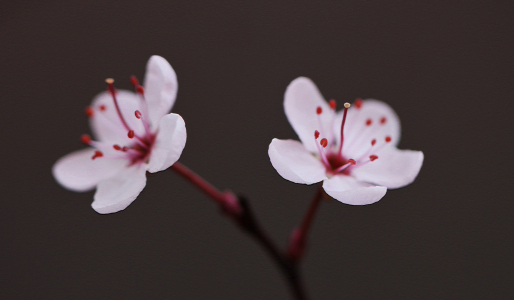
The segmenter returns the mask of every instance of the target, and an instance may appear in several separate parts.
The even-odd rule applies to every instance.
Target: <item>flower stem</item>
[[[301,300],[306,300],[307,298],[303,284],[301,280],[297,262],[281,251],[269,237],[262,228],[258,222],[246,198],[242,196],[236,197],[231,191],[221,192],[201,177],[177,161],[170,169],[171,169],[183,177],[215,201],[236,223],[239,227],[255,239],[273,259],[283,273],[287,280],[294,296],[294,299]]]
[[[322,197],[323,193],[322,186],[320,185],[301,224],[300,227],[296,228],[293,232],[291,236],[290,243],[288,249],[288,256],[293,260],[298,262],[302,259],[305,249],[306,245],[307,235],[313,221],[316,212],[318,207],[321,202]]]

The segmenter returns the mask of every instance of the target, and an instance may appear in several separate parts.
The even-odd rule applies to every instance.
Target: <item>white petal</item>
[[[152,173],[167,169],[178,160],[185,146],[187,135],[184,121],[180,115],[171,113],[162,118],[159,124],[159,130],[157,134],[155,143],[152,149],[150,158],[149,159],[148,171]]]
[[[423,163],[424,156],[421,151],[405,150],[401,150],[391,147],[378,152],[378,159],[352,171],[350,173],[358,179],[376,184],[385,186],[392,189],[402,187],[412,183],[418,174]]]
[[[341,175],[337,175],[329,179],[324,180],[323,187],[326,193],[340,202],[352,205],[364,205],[371,204],[380,200],[385,194],[388,188],[381,186],[373,186],[373,185],[358,181],[354,178],[350,176]]]
[[[324,165],[310,153],[306,149],[300,142],[292,140],[285,140],[273,139],[269,146],[268,152],[272,165],[283,178],[296,183],[307,184],[312,184],[320,181],[326,178],[326,174]]]
[[[163,116],[169,113],[175,101],[178,88],[176,73],[167,61],[167,60],[160,56],[154,55],[149,60],[147,64],[144,84],[145,92],[145,97],[148,107],[149,112],[149,117],[152,128],[155,128],[158,123]]]
[[[116,109],[111,94],[107,92],[103,92],[95,97],[92,103],[92,108],[94,109],[94,113],[90,120],[91,128],[93,132],[93,136],[100,141],[107,142],[114,144],[118,144],[122,146],[131,144],[134,142],[127,137],[128,130],[124,127]],[[118,90],[116,96],[122,115],[129,127],[142,137],[145,132],[141,120],[137,119],[134,114],[136,110],[141,110],[140,106],[141,101],[135,93],[124,90]],[[106,109],[102,111],[100,108],[103,105]]]
[[[396,146],[399,143],[401,127],[399,118],[392,108],[384,102],[377,100],[368,99],[364,100],[360,109],[354,106],[350,108],[347,114],[347,119],[344,133],[345,137],[343,149],[343,155],[347,158],[358,158],[370,149],[372,140],[376,138],[377,142],[376,147],[379,147],[381,143],[385,143],[385,138],[390,135],[391,139],[390,145]],[[337,143],[339,143],[340,137],[340,131],[343,111],[339,111],[333,129],[336,133]],[[371,120],[371,125],[367,127],[366,123],[368,119]],[[382,118],[385,118],[385,123],[381,123]]]
[[[322,135],[320,138],[329,138],[330,125],[332,121],[334,114],[314,83],[309,78],[299,77],[290,83],[286,90],[284,98],[284,106],[286,117],[304,145],[311,152],[317,152],[317,148],[315,143],[314,134],[315,130],[320,131]],[[316,111],[317,107],[321,107],[323,112],[319,117],[323,128],[320,127]]]
[[[101,181],[98,185],[97,190],[94,196],[94,201],[92,204],[92,208],[99,213],[104,214],[117,212],[125,209],[128,205],[134,201],[146,185],[146,166],[143,164],[137,164],[123,170],[111,178]]]
[[[96,149],[88,148],[73,152],[59,159],[53,166],[52,171],[54,177],[59,184],[68,189],[73,191],[80,192],[91,190],[101,181],[114,175],[122,169],[128,162],[124,160],[108,159],[98,158],[94,160],[91,159]]]

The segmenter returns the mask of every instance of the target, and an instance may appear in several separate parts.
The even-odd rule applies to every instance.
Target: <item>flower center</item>
[[[347,143],[351,143],[344,149],[351,149],[356,143],[358,144],[363,132],[356,133],[351,140],[347,141],[345,139],[344,131],[348,113],[350,107],[350,103],[345,103],[342,120],[340,128],[340,138],[338,146],[331,129],[330,136],[325,135],[323,125],[321,118],[323,111],[321,107],[317,107],[316,110],[320,131],[316,130],[314,134],[315,141],[318,149],[319,157],[325,167],[328,174],[334,175],[338,174],[351,175],[351,171],[368,163],[375,161],[378,157],[375,153],[384,147],[387,143],[391,142],[391,136],[386,136],[384,140],[378,146],[376,138],[371,140],[369,149],[362,155],[357,158],[350,158],[343,153],[343,146]],[[357,110],[351,113],[358,113],[363,105],[363,101],[358,98],[354,104]],[[366,119],[362,130],[366,130],[372,126],[373,122],[371,119]],[[330,108],[335,114],[336,104],[335,100],[330,100],[329,103]],[[378,121],[379,125],[384,125],[387,121],[384,116]],[[329,125],[329,129],[334,128],[333,124],[336,118],[333,118]]]
[[[108,90],[112,98],[116,114],[117,121],[110,120],[107,116],[96,116],[105,112],[108,108],[102,104],[95,108],[91,107],[87,107],[85,111],[86,115],[90,118],[103,117],[105,122],[101,123],[120,136],[126,135],[131,140],[126,145],[110,144],[106,142],[93,141],[89,135],[83,135],[81,139],[83,143],[97,149],[92,157],[93,160],[100,158],[105,159],[125,159],[129,160],[131,165],[147,161],[153,145],[155,141],[155,135],[150,130],[148,121],[146,118],[148,110],[144,95],[144,88],[140,86],[138,81],[133,75],[130,80],[136,90],[141,102],[140,106],[144,113],[139,110],[135,110],[132,116],[124,116],[120,107],[117,97],[117,92],[113,85],[114,80],[110,78],[106,79],[108,86]],[[126,117],[135,118],[141,122],[144,129],[144,134],[136,133],[129,124],[135,122],[127,122]]]

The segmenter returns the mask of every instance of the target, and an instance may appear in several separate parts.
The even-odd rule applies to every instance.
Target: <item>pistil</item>
[[[344,140],[344,127],[346,120],[348,109],[350,107],[350,103],[346,102],[344,105],[343,120],[342,119],[341,130],[341,136],[339,150],[338,154],[338,158],[341,159],[342,157],[342,152]]]

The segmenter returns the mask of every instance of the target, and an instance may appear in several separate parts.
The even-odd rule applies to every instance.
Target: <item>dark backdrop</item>
[[[209,199],[169,170],[150,177],[143,193],[124,211],[111,215],[99,215],[90,208],[93,192],[78,194],[63,189],[54,181],[50,170],[54,162],[66,153],[80,148],[79,135],[90,132],[83,111],[97,93],[105,89],[104,78],[115,77],[118,88],[130,88],[129,76],[135,74],[142,80],[147,59],[155,53],[167,58],[177,72],[180,89],[174,111],[184,117],[188,132],[187,145],[180,160],[220,188],[246,193],[266,229],[282,247],[301,218],[316,188],[283,181],[269,162],[267,148],[272,138],[296,138],[282,111],[283,94],[290,81],[299,76],[312,77],[326,98],[336,98],[340,104],[358,97],[383,99],[397,111],[403,126],[400,148],[424,151],[425,163],[416,181],[406,188],[391,191],[378,203],[357,208],[334,201],[323,204],[315,220],[307,257],[301,269],[312,299],[400,299],[468,299],[472,298],[513,299],[513,200],[508,195],[512,178],[513,88],[512,7],[499,1],[362,1],[226,1],[206,2],[184,1],[17,1],[2,4],[0,11],[0,84],[2,99],[2,203],[0,207],[1,267],[0,296],[4,299],[285,299],[290,295],[278,270],[256,243],[233,226]]]

